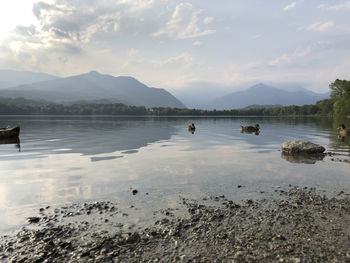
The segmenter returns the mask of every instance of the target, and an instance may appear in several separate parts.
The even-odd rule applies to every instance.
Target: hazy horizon
[[[23,0],[14,0],[3,4],[0,14],[0,69],[23,70],[46,73],[63,77],[80,74],[95,70],[101,73],[116,76],[131,76],[151,87],[164,88],[175,93],[194,88],[199,83],[209,86],[227,93],[240,90],[261,82],[271,85],[277,83],[283,86],[294,85],[303,87],[319,93],[327,92],[329,84],[337,78],[347,78],[350,70],[350,48],[349,43],[350,22],[347,18],[350,11],[350,1],[271,1],[262,3],[261,1],[223,1],[219,4],[208,0],[183,1],[153,0],[84,1],[74,0],[49,0],[45,1]]]

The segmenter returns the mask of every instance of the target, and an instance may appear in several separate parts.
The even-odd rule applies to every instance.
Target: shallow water
[[[304,186],[311,186],[331,191],[350,190],[350,164],[345,162],[335,162],[328,156],[322,159],[295,159],[283,156],[280,150],[283,141],[297,139],[310,141],[323,145],[327,150],[341,154],[334,159],[349,159],[350,151],[350,141],[338,139],[335,121],[323,118],[192,118],[184,117],[162,118],[140,117],[36,117],[1,116],[0,126],[10,126],[20,123],[21,127],[20,141],[0,142],[0,233],[7,231],[25,223],[25,216],[30,215],[40,207],[60,205],[71,202],[79,202],[95,200],[114,200],[121,203],[144,205],[149,211],[161,207],[176,207],[179,195],[195,198],[200,198],[210,195],[224,195],[234,198],[253,195],[259,191],[270,191],[274,187],[290,184]],[[240,133],[240,125],[253,125],[258,122],[261,127],[260,135]],[[187,131],[187,125],[194,122],[197,128],[194,134]],[[131,193],[131,189],[138,189],[139,193],[133,197]],[[238,185],[245,186],[237,189]]]

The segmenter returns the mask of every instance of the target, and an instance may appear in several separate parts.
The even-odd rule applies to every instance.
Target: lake
[[[248,118],[230,117],[203,118],[185,117],[127,117],[105,116],[101,117],[33,116],[1,116],[0,120],[1,126],[12,126],[19,123],[21,127],[20,141],[0,141],[0,232],[4,233],[25,223],[25,218],[41,207],[62,205],[67,203],[100,200],[113,200],[125,205],[138,204],[147,212],[163,207],[176,207],[180,196],[195,198],[201,198],[212,195],[225,195],[234,199],[253,197],[259,192],[270,192],[277,187],[288,185],[310,186],[332,192],[350,189],[350,163],[338,161],[350,158],[350,140],[339,140],[336,128],[338,123],[326,118],[266,118],[252,117]],[[281,155],[281,145],[284,141],[297,139],[310,141],[323,145],[326,149],[340,155],[316,159],[297,159]],[[261,129],[260,135],[240,133],[240,125],[253,125],[259,122]],[[187,127],[193,121],[197,128],[194,134],[188,132]],[[130,193],[132,189],[138,189],[138,194],[134,196]]]

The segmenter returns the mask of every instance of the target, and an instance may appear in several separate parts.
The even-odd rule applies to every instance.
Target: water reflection
[[[245,131],[241,130],[241,133],[252,134],[254,134],[258,136],[260,134],[260,130],[254,131]]]
[[[105,157],[92,157],[90,158],[91,162],[96,162],[100,161],[111,160],[121,158],[124,156],[107,156]]]
[[[281,157],[289,162],[294,163],[313,164],[314,164],[318,161],[322,161],[323,160],[325,156],[324,154],[316,155],[292,155],[283,153],[282,152]]]
[[[24,119],[20,120],[22,129],[21,139],[23,143],[22,148],[24,152],[35,152],[40,148],[40,153],[44,156],[53,151],[60,154],[73,153],[79,153],[85,155],[94,155],[108,153],[112,153],[116,151],[126,151],[131,150],[135,153],[137,149],[158,141],[170,139],[171,136],[176,133],[176,128],[163,122],[156,121],[145,118],[78,118],[61,118],[47,117],[43,118]]]
[[[339,133],[338,137],[339,141],[346,143],[349,143],[350,141],[350,136],[347,136],[341,135]]]
[[[0,144],[14,144],[16,148],[17,148],[19,152],[21,151],[20,140],[18,137],[13,137],[11,138],[4,138],[0,139]]]
[[[192,130],[188,129],[188,132],[192,134],[196,133],[195,132],[195,130]]]

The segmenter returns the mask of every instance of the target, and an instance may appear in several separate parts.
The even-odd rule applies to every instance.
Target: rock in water
[[[299,141],[288,141],[283,143],[282,145],[282,149],[283,153],[288,154],[322,154],[325,150],[326,149],[322,146],[311,142],[301,141],[297,140]]]

